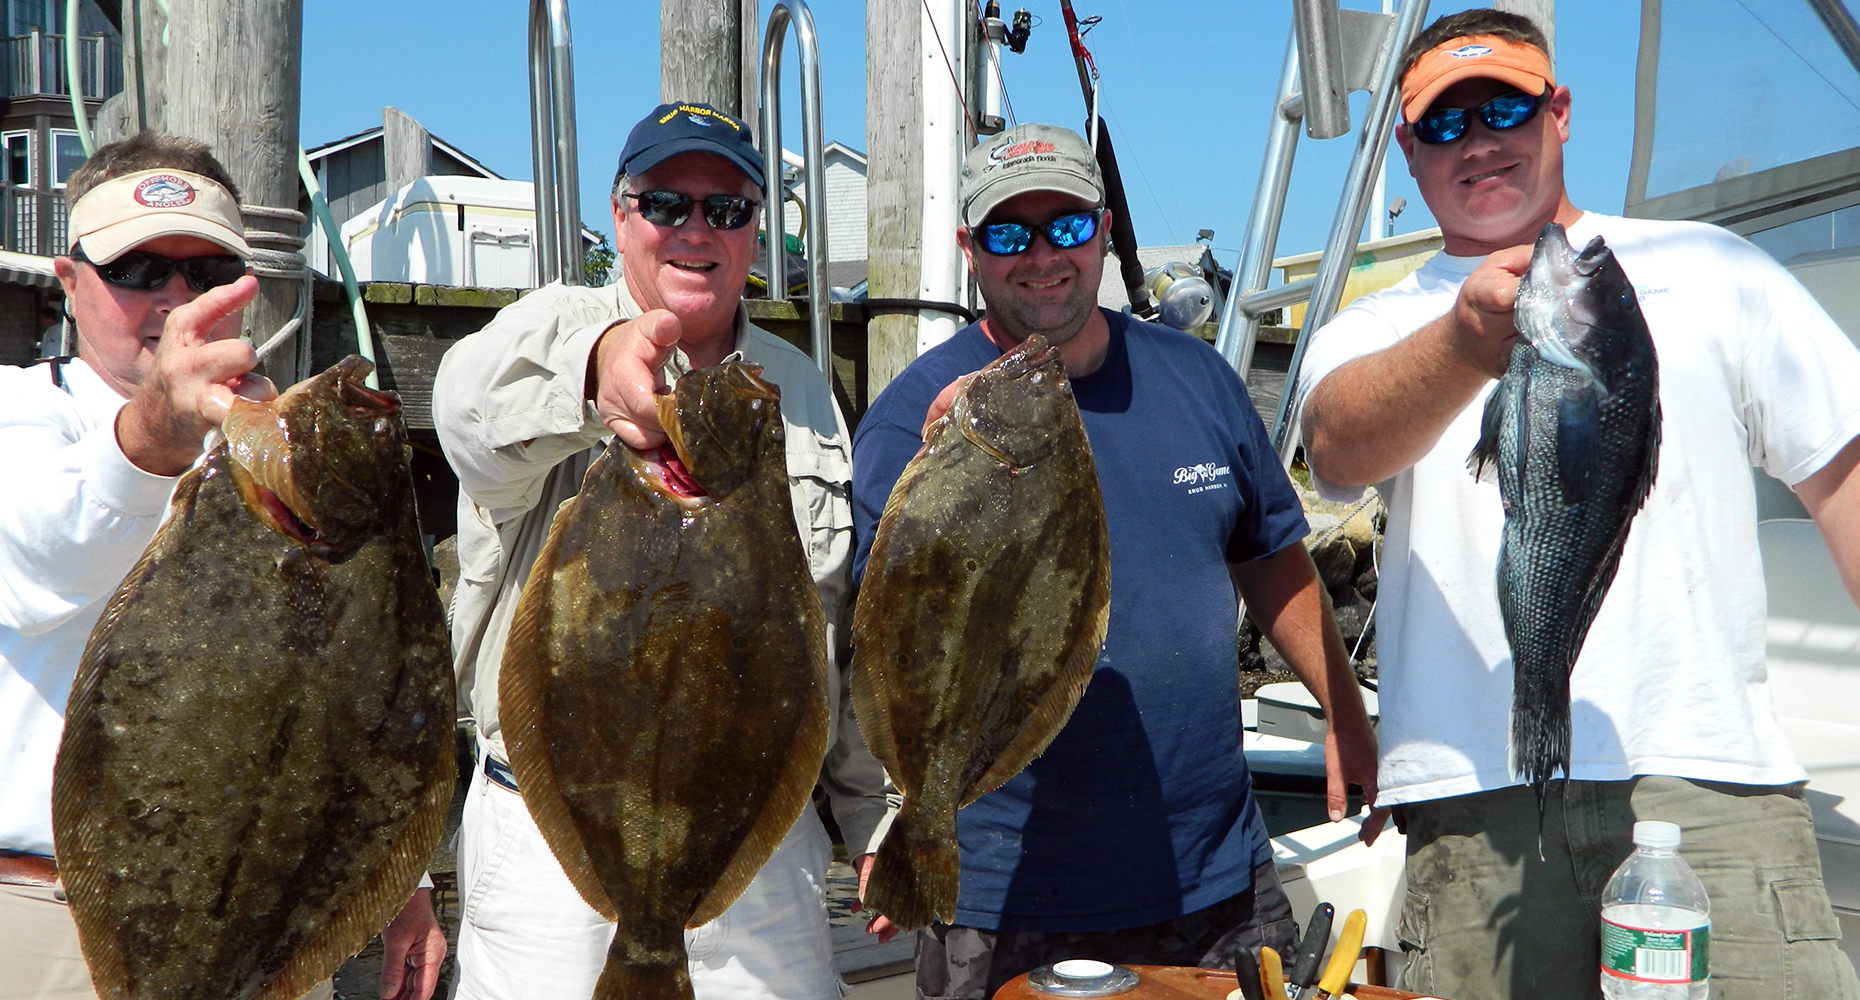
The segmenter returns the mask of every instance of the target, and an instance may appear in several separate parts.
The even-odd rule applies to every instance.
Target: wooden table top
[[[1141,979],[1133,991],[1119,995],[1118,1000],[1224,1000],[1238,986],[1235,972],[1212,969],[1146,966],[1129,966]],[[1425,996],[1384,987],[1352,984],[1345,991],[1360,1000],[1419,1000]],[[1022,975],[1004,985],[994,996],[994,1000],[1052,1000],[1051,996],[1034,990],[1027,983],[1027,975]]]

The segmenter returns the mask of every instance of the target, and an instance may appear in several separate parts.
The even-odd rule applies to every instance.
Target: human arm
[[[447,947],[446,939],[437,919],[431,899],[432,889],[422,888],[417,890],[383,931],[383,962],[379,992],[383,1000],[429,1000],[435,988]]]
[[[1297,541],[1272,554],[1229,566],[1250,616],[1319,703],[1328,724],[1325,739],[1327,807],[1332,821],[1341,820],[1347,812],[1347,784],[1362,786],[1365,803],[1373,807],[1377,790],[1377,747],[1354,671],[1335,623],[1330,603],[1305,544]],[[1364,825],[1363,838],[1371,842],[1379,832],[1383,815],[1377,812]]]
[[[658,374],[675,351],[681,335],[681,324],[675,315],[666,310],[652,310],[629,322],[617,323],[604,331],[595,346],[589,365],[585,391],[586,398],[594,403],[600,419],[625,444],[641,451],[660,446],[667,438],[657,416]]]
[[[1362,486],[1386,480],[1415,463],[1431,449],[1443,431],[1489,382],[1504,372],[1516,334],[1513,313],[1519,277],[1529,265],[1532,247],[1522,246],[1492,254],[1465,280],[1452,310],[1389,347],[1342,365],[1311,389],[1304,405],[1302,422],[1307,461],[1320,479],[1342,486]]]
[[[1832,460],[1796,486],[1796,492],[1816,524],[1835,561],[1851,598],[1860,605],[1860,471],[1860,437],[1849,441]]]
[[[504,309],[483,329],[455,343],[440,361],[433,386],[433,420],[448,460],[459,477],[462,491],[499,525],[539,502],[548,474],[565,459],[596,445],[609,433],[586,394],[590,352],[619,315],[613,301],[594,290],[547,285]]]

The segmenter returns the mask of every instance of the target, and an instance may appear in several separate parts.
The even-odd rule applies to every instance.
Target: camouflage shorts
[[[1090,958],[1112,963],[1230,968],[1234,947],[1268,945],[1285,954],[1294,950],[1298,928],[1272,862],[1254,868],[1252,889],[1198,911],[1145,926],[1098,932],[991,931],[968,927],[937,924],[919,934],[916,952],[916,991],[918,1000],[985,1000],[1010,979],[1049,963],[1074,958]]]

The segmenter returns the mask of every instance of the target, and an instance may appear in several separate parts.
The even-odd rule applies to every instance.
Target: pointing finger
[[[175,336],[178,347],[194,346],[237,336],[237,330],[224,323],[256,298],[259,290],[257,278],[247,274],[231,284],[212,288],[190,302],[178,307],[169,315],[164,328],[164,340]]]

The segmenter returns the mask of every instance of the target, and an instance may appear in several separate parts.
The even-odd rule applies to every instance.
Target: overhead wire
[[[1845,101],[1856,110],[1860,110],[1860,104],[1856,104],[1846,93],[1790,43],[1784,36],[1768,23],[1743,0],[1735,0],[1741,7],[1773,36],[1801,62],[1820,78]]]
[[[921,5],[936,40],[951,81],[957,95],[958,103],[963,109],[964,116],[967,121],[970,135],[978,134],[973,118],[969,112],[967,101],[963,95],[963,91],[946,48],[944,44],[927,0],[921,0]]]

